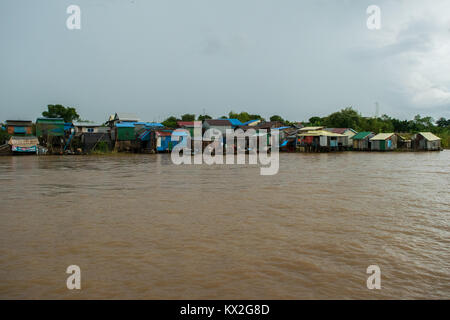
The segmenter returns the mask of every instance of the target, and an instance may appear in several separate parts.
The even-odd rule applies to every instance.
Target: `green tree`
[[[447,120],[443,117],[439,118],[436,122],[437,126],[441,128],[450,127],[450,119],[447,119]]]
[[[8,139],[9,141],[10,136],[6,130],[3,130],[3,128],[0,128],[0,145],[7,143]]]
[[[80,117],[76,111],[76,109],[72,107],[64,107],[63,105],[57,104],[55,105],[49,105],[47,106],[48,110],[43,112],[42,113],[43,116],[49,118],[63,118],[65,122],[71,122],[75,120],[80,120]]]
[[[260,120],[258,119],[264,120],[260,115],[256,114],[250,114],[246,112],[236,113],[232,111],[230,111],[229,114],[228,113],[228,118],[232,119],[237,119],[244,123],[251,120]],[[223,118],[227,118],[227,117],[225,117]]]
[[[177,126],[177,121],[179,121],[176,117],[173,116],[169,117],[161,123],[165,126],[171,128],[176,128]]]
[[[309,118],[309,124],[312,126],[321,126],[321,125],[323,121],[321,117],[316,116]]]
[[[203,121],[208,119],[212,119],[212,117],[208,115],[199,115],[198,118],[199,121]]]
[[[181,120],[184,121],[195,121],[195,114],[185,114],[181,116]]]
[[[325,118],[322,125],[324,125],[330,128],[358,128],[361,117],[358,112],[351,107],[350,107],[341,110],[341,111],[333,113],[326,117]]]
[[[281,116],[277,115],[274,115],[270,117],[270,121],[275,122],[280,122],[284,123],[286,122]]]

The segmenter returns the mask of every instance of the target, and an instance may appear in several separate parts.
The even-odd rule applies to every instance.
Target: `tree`
[[[275,122],[280,122],[284,123],[286,122],[281,116],[277,115],[274,115],[270,117],[270,121]]]
[[[208,115],[199,115],[198,118],[199,121],[203,121],[208,119],[212,119],[212,117]]]
[[[315,116],[313,118],[312,116],[309,120],[310,125],[315,126],[319,126],[321,125],[323,120],[322,119],[321,117]]]
[[[195,121],[195,114],[185,114],[181,116],[181,120],[184,121]]]
[[[351,107],[340,110],[341,111],[333,113],[326,117],[325,117],[323,125],[332,128],[357,128],[359,125],[359,121],[361,117],[356,110]]]
[[[228,116],[229,116],[228,118],[233,119],[237,119],[244,123],[249,121],[252,120],[260,120],[258,119],[264,120],[260,115],[256,114],[250,114],[246,112],[236,113],[232,111],[230,111]],[[227,118],[228,117],[225,117],[223,118]]]
[[[75,120],[80,120],[80,117],[75,108],[71,107],[67,107],[67,108],[62,105],[58,104],[54,105],[49,105],[47,106],[48,110],[43,112],[42,113],[43,116],[49,118],[63,118],[65,122],[72,122]]]
[[[436,121],[437,126],[441,128],[449,127],[450,125],[450,119],[447,119],[447,120],[443,117],[442,117]]]
[[[8,139],[9,141],[10,136],[6,130],[2,130],[5,128],[3,127],[1,128],[0,129],[0,145],[7,143]]]
[[[168,118],[162,122],[163,125],[170,128],[176,128],[177,126],[177,121],[179,121],[176,117],[172,116]]]

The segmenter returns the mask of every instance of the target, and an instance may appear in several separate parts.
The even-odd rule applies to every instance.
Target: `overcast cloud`
[[[186,113],[206,113],[216,117],[226,114],[230,110],[258,113],[266,117],[275,114],[293,120],[304,120],[314,115],[323,116],[347,106],[353,106],[366,116],[375,115],[375,101],[380,104],[380,112],[401,118],[411,118],[416,114],[450,117],[450,0],[371,1],[319,0],[309,1],[289,0],[157,0],[94,0],[1,0],[0,5],[0,121],[8,119],[36,119],[47,105],[58,103],[77,108],[82,118],[102,122],[113,112],[131,112],[148,121],[161,120],[168,116]],[[81,30],[67,30],[66,25],[66,8],[71,4],[80,5],[82,13]],[[368,30],[366,8],[373,3],[381,8],[382,28],[376,31]]]

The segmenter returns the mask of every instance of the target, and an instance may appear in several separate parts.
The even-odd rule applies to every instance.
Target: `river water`
[[[172,165],[169,155],[57,156],[0,157],[0,298],[49,299],[58,298],[143,299],[333,299],[450,298],[450,151],[427,153],[372,153],[280,154],[280,172],[273,176],[261,176],[259,167],[254,165]],[[81,290],[68,290],[66,269],[70,264],[81,267]],[[379,265],[381,272],[381,290],[369,290],[366,285],[368,265]]]

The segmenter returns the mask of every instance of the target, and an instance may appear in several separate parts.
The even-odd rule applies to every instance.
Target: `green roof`
[[[354,140],[361,140],[365,138],[369,135],[373,133],[371,132],[360,132],[358,133],[351,138]]]
[[[64,119],[60,118],[38,118],[36,121],[36,123],[49,123],[64,124]]]

